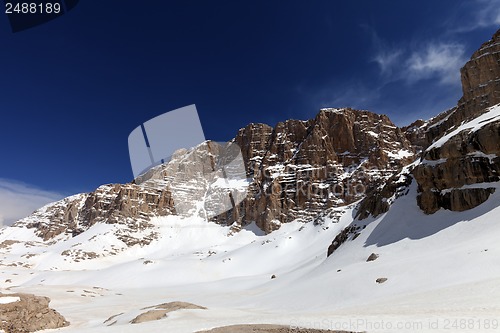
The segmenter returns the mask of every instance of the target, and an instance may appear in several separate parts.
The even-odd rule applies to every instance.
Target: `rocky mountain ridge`
[[[271,232],[284,223],[297,219],[312,220],[325,209],[349,204],[364,197],[367,186],[377,181],[382,182],[403,166],[414,160],[414,150],[402,131],[391,122],[387,116],[353,109],[322,109],[315,118],[307,121],[291,120],[279,123],[274,127],[262,124],[251,124],[240,130],[233,141],[241,147],[250,182],[247,198],[232,209],[213,219],[224,226],[234,224],[236,228],[255,222],[264,232]],[[47,241],[76,236],[97,223],[117,224],[122,225],[120,239],[130,245],[147,245],[155,236],[153,231],[146,236],[141,232],[139,237],[131,236],[136,232],[149,229],[148,220],[154,216],[163,216],[176,213],[170,179],[180,172],[187,173],[186,167],[176,162],[188,153],[184,151],[176,154],[171,162],[150,170],[146,178],[127,184],[111,184],[101,186],[94,192],[72,196],[38,210],[33,215],[18,222],[16,226],[37,230],[36,234]],[[199,157],[196,168],[210,168],[213,145],[207,143],[195,148],[191,154],[205,154],[205,159]],[[140,185],[147,177],[147,183]]]
[[[353,109],[322,109],[312,120],[290,120],[280,122],[274,127],[264,124],[251,124],[239,130],[232,142],[239,145],[246,168],[249,185],[246,199],[211,220],[224,225],[232,225],[235,231],[254,222],[266,234],[293,220],[314,221],[327,209],[347,205],[362,199],[358,213],[359,218],[380,214],[389,210],[391,198],[404,193],[404,188],[413,181],[417,182],[419,189],[418,203],[423,211],[430,214],[442,208],[460,211],[472,208],[485,201],[492,190],[485,186],[481,188],[460,188],[466,185],[498,181],[500,121],[487,119],[488,123],[474,131],[460,130],[462,125],[480,117],[488,111],[487,107],[499,103],[500,65],[500,33],[496,32],[491,41],[484,43],[461,70],[463,96],[456,107],[426,122],[420,121],[405,128],[396,127],[387,116]],[[137,181],[127,184],[103,185],[93,192],[74,196],[44,207],[31,216],[16,223],[14,227],[31,229],[47,243],[76,236],[96,224],[120,225],[114,232],[128,246],[149,244],[155,237],[156,231],[149,222],[153,217],[177,214],[170,179],[186,169],[176,162],[188,153],[202,156],[199,168],[214,168],[211,143],[206,143],[189,151],[178,152],[175,161],[151,170],[148,176],[150,186],[142,186]],[[448,135],[452,135],[440,146],[432,144]],[[419,161],[405,168],[418,157]]]

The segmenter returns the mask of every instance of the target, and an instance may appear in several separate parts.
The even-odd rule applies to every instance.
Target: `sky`
[[[0,145],[0,223],[9,223],[32,212],[36,207],[71,194],[91,191],[102,184],[129,182],[133,177],[128,153],[127,138],[132,130],[151,118],[187,105],[196,104],[206,139],[229,141],[239,129],[252,122],[274,124],[287,119],[311,119],[323,107],[353,107],[388,115],[398,126],[406,125],[419,118],[427,119],[455,105],[461,94],[459,70],[474,51],[500,27],[500,0],[342,1],[319,0],[315,1],[153,1],[141,3],[118,0],[97,1],[81,0],[73,10],[48,23],[17,33],[11,31],[6,14],[0,13],[0,112],[1,116]]]

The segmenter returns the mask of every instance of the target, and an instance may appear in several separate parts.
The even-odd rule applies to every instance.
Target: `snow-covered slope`
[[[377,332],[401,331],[472,332],[500,327],[497,316],[500,311],[500,267],[497,263],[500,253],[498,216],[500,212],[500,182],[486,182],[466,186],[472,186],[493,189],[488,201],[463,213],[441,209],[432,215],[426,215],[418,206],[419,184],[410,172],[419,166],[436,167],[425,158],[407,166],[392,178],[398,185],[392,195],[383,198],[390,208],[385,213],[360,220],[355,218],[361,206],[356,202],[350,205],[323,210],[314,220],[297,219],[266,235],[255,223],[242,227],[237,223],[226,226],[208,221],[197,215],[191,217],[172,215],[149,218],[147,222],[130,218],[120,223],[94,223],[81,232],[70,234],[64,232],[47,239],[34,228],[26,228],[26,224],[42,223],[51,232],[50,210],[58,209],[58,205],[73,206],[78,212],[90,195],[78,195],[41,209],[37,216],[0,231],[0,280],[4,283],[3,292],[27,292],[52,297],[51,305],[72,324],[60,330],[75,332],[191,332],[226,325],[250,323],[283,324],[291,328],[304,327],[338,330]],[[470,123],[465,123],[428,150],[444,147],[460,133],[472,133],[497,120],[497,106]],[[176,301],[193,303],[206,308],[189,307],[169,312],[163,319],[139,323],[131,323],[149,311],[163,311],[161,307]],[[348,235],[329,257],[326,252],[333,240],[344,233]],[[109,186],[95,197],[109,201]]]
[[[277,323],[287,325],[363,331],[390,331],[389,327],[399,327],[398,331],[415,331],[415,325],[422,325],[422,331],[437,331],[428,326],[437,320],[442,332],[456,320],[472,320],[464,331],[474,332],[481,325],[493,324],[500,312],[500,267],[497,263],[500,252],[500,227],[498,223],[500,191],[496,191],[486,203],[467,212],[458,213],[442,210],[431,216],[424,215],[416,204],[417,187],[414,181],[407,194],[396,199],[387,214],[360,222],[353,219],[354,206],[330,210],[318,224],[293,222],[268,235],[262,235],[258,228],[252,227],[236,232],[231,228],[194,218],[164,217],[153,221],[161,237],[146,246],[133,246],[112,256],[76,262],[65,260],[61,253],[69,249],[88,251],[121,246],[108,230],[109,225],[95,225],[87,232],[66,241],[48,245],[33,242],[35,236],[22,229],[12,228],[7,238],[33,241],[28,249],[24,243],[2,244],[2,260],[29,262],[30,268],[19,266],[2,267],[0,278],[11,291],[26,291],[50,296],[54,307],[73,324],[64,330],[75,332],[134,332],[138,330],[152,332],[189,332],[223,325],[247,323]],[[136,324],[128,323],[146,307],[172,301],[185,301],[205,306],[208,310],[180,310],[159,321]],[[335,235],[351,224],[359,226],[360,236],[346,242],[327,258],[326,249]],[[106,326],[105,319],[121,313],[113,326]],[[366,262],[371,252],[380,255],[375,261]],[[385,283],[376,283],[378,278],[386,278]]]

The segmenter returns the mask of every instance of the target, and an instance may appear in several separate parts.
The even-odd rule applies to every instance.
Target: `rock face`
[[[419,186],[420,194],[418,198],[418,204],[425,213],[431,214],[442,208],[454,211],[461,211],[473,208],[484,202],[495,189],[487,187],[481,188],[470,188],[475,184],[482,184],[499,181],[500,163],[500,120],[488,124],[474,132],[463,130],[453,136],[441,146],[431,147],[423,153],[422,162],[414,169],[413,174]]]
[[[377,184],[377,187],[372,187],[365,197],[360,203],[355,217],[362,220],[370,216],[376,217],[388,211],[392,202],[396,199],[408,193],[408,186],[412,183],[413,179],[406,170],[389,178],[386,182]]]
[[[465,116],[475,115],[483,110],[500,102],[500,29],[493,35],[492,39],[486,42],[474,53],[470,59],[461,70],[461,76],[463,96],[459,103],[459,107],[463,108]]]
[[[36,296],[29,294],[0,294],[0,297],[14,297],[20,300],[4,304],[0,304],[0,329],[8,333],[22,333],[40,331],[38,330],[54,329],[70,325],[59,313],[48,306],[51,299],[44,297]]]
[[[274,230],[281,224],[299,218],[317,215],[321,211],[333,206],[345,205],[361,198],[365,195],[368,186],[376,180],[387,179],[392,173],[408,163],[414,158],[413,148],[402,132],[386,116],[364,111],[348,109],[322,109],[314,119],[307,121],[290,120],[278,123],[275,128],[260,124],[251,124],[239,132],[234,141],[243,147],[243,155],[247,164],[248,174],[253,180],[248,198],[238,207],[240,219],[239,223],[245,224],[255,221],[259,227],[267,232]]]
[[[429,125],[426,121],[420,119],[407,126],[402,128],[402,130],[407,138],[416,149],[417,151],[421,151],[429,145],[428,139],[426,135],[426,130]]]
[[[66,198],[56,203],[44,207],[29,217],[19,221],[16,225],[36,230],[37,235],[47,241],[64,235],[75,236],[87,230],[96,223],[119,224],[125,226],[120,230],[121,234],[120,238],[129,245],[139,244],[143,245],[148,244],[154,237],[154,233],[136,238],[128,236],[135,231],[147,228],[149,219],[153,216],[167,215],[174,212],[171,196],[168,191],[146,188],[133,184],[112,184],[99,187],[96,191],[86,194],[81,194]]]

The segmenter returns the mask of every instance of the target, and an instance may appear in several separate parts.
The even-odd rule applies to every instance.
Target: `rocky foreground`
[[[354,332],[341,331],[323,330],[318,329],[298,328],[291,328],[287,326],[273,325],[260,325],[235,325],[217,328],[207,331],[200,331],[196,333],[292,333],[290,332],[297,333],[356,333]]]
[[[69,324],[61,314],[49,307],[50,299],[47,297],[37,296],[30,294],[16,293],[14,294],[0,294],[0,329],[7,333],[24,333],[47,329],[53,329],[68,326]]]

